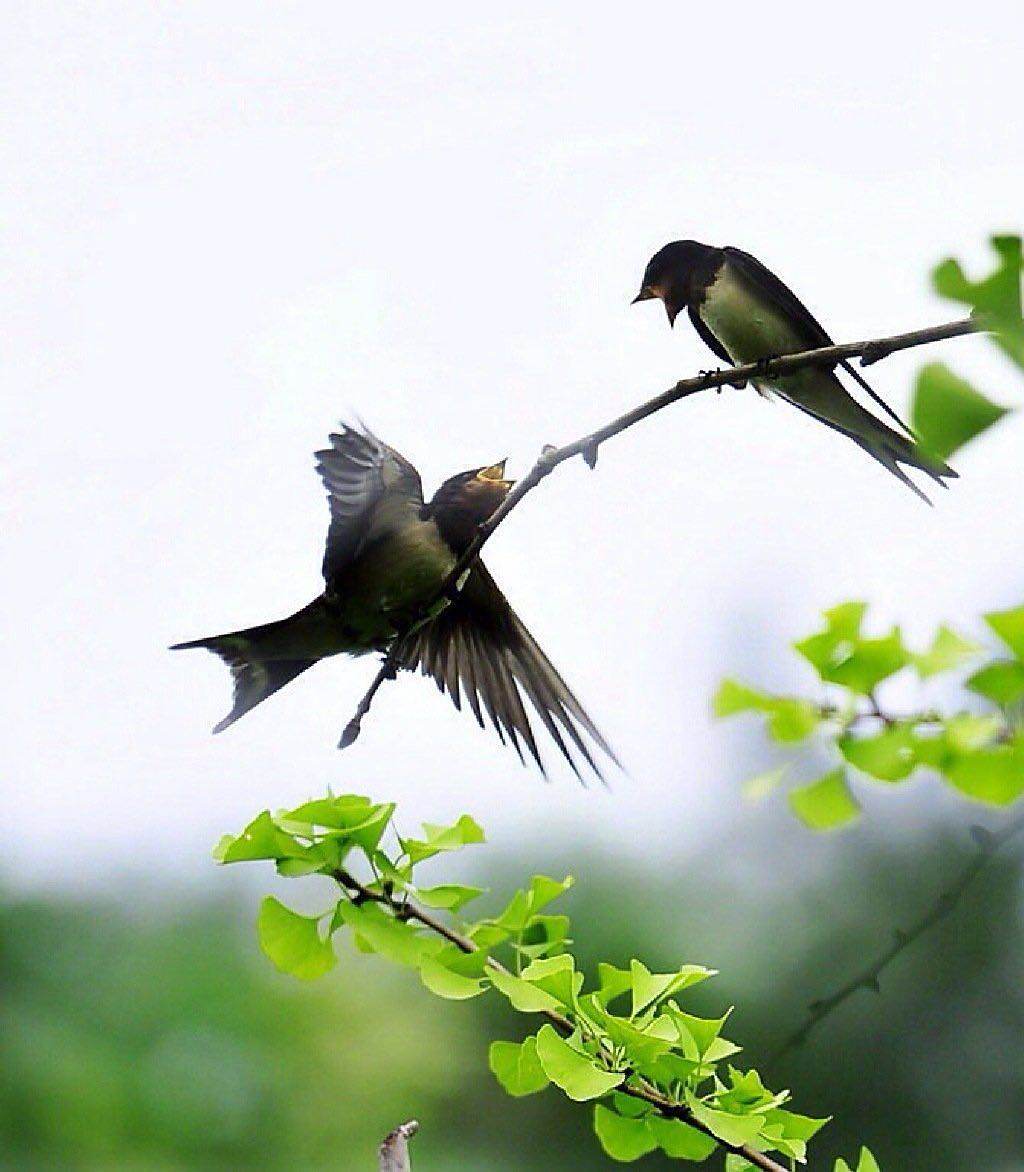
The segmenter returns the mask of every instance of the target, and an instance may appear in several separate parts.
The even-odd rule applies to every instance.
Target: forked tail
[[[923,471],[943,488],[948,487],[945,480],[957,478],[958,473],[941,460],[929,454],[915,441],[897,432],[878,420],[874,420],[875,426],[861,434],[852,436],[859,445],[927,503],[931,504],[930,500],[905,473],[900,465],[905,465]]]
[[[319,658],[277,658],[266,654],[269,647],[280,640],[281,628],[293,620],[284,620],[239,631],[176,644],[171,649],[204,648],[219,656],[228,666],[231,672],[234,686],[233,706],[229,714],[214,726],[213,733],[219,733],[317,662]]]
[[[922,471],[945,488],[947,479],[957,478],[958,474],[942,460],[927,453],[912,436],[901,434],[858,403],[833,375],[815,384],[810,394],[789,389],[782,392],[786,399],[801,410],[851,439],[929,505],[931,501],[904,472],[902,464]]]

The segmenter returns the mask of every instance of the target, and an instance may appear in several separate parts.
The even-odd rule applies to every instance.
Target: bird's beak
[[[508,456],[497,463],[482,469],[477,474],[479,479],[491,482],[504,482],[504,472]]]
[[[655,298],[657,295],[650,286],[645,285],[641,289],[637,296],[632,301],[630,304],[635,304],[647,300]]]

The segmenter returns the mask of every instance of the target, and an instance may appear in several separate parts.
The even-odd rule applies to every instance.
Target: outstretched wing
[[[327,490],[331,516],[323,565],[323,574],[328,583],[355,558],[371,530],[378,511],[388,497],[419,507],[423,504],[421,479],[414,466],[396,451],[380,441],[367,428],[357,428],[342,424],[342,431],[329,435],[331,447],[316,452],[316,466]]]
[[[749,253],[731,246],[726,246],[723,250],[728,260],[803,333],[808,350],[834,345],[833,339],[797,296],[775,274]],[[872,399],[899,426],[910,435],[915,434],[875,391],[850,362],[843,360],[838,364]]]
[[[482,728],[485,709],[503,744],[508,738],[523,761],[523,744],[541,769],[545,771],[524,699],[529,701],[546,730],[582,782],[583,778],[565,739],[569,740],[600,779],[601,774],[585,737],[602,750],[614,763],[619,764],[613,751],[502,594],[487,570],[478,562],[459,595],[435,620],[411,634],[399,651],[402,667],[412,670],[419,666],[424,674],[431,675],[442,692],[446,690],[459,710],[463,694]]]

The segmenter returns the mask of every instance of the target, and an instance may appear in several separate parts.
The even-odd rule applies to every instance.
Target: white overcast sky
[[[880,622],[902,621],[912,635],[1022,600],[1021,423],[1012,420],[960,455],[961,480],[930,511],[844,439],[748,391],[688,400],[605,447],[594,475],[577,463],[562,470],[522,506],[490,545],[487,558],[510,598],[630,766],[611,794],[583,793],[556,764],[547,786],[421,680],[407,677],[384,692],[358,744],[342,755],[333,746],[374,664],[337,660],[319,666],[218,739],[208,729],[230,706],[228,673],[211,655],[167,653],[166,644],[286,615],[316,594],[327,510],[310,456],[340,415],[357,412],[420,467],[428,493],[444,475],[509,454],[521,473],[545,442],[562,443],[713,360],[684,322],[671,333],[659,305],[628,306],[648,256],[666,240],[687,236],[750,249],[793,286],[839,340],[927,325],[958,314],[928,291],[927,270],[948,252],[987,266],[986,235],[1024,225],[1019,22],[1007,5],[860,5],[848,17],[799,5],[642,5],[613,20],[591,5],[517,5],[490,17],[483,5],[7,4],[3,16],[0,281],[3,469],[5,876],[70,884],[146,860],[215,884],[206,860],[210,843],[264,806],[291,804],[327,787],[399,799],[408,822],[474,811],[505,846],[539,824],[564,837],[622,835],[674,852],[709,833],[737,800],[739,729],[709,724],[708,694],[727,671],[793,687],[808,680],[783,645],[809,629],[819,608],[854,594],[874,600]],[[941,356],[1006,402],[1019,401],[1019,381],[981,339],[896,356],[873,370],[876,387],[901,411],[920,362]]]

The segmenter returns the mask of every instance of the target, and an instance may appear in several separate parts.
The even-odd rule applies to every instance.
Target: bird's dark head
[[[445,541],[458,554],[467,547],[475,535],[479,525],[489,517],[507,496],[516,482],[505,478],[506,458],[495,464],[462,472],[449,478],[439,487],[431,500],[423,508],[421,515],[424,519],[433,519]]]
[[[690,298],[691,279],[694,267],[708,248],[690,239],[667,244],[650,259],[643,275],[640,292],[633,300],[633,304],[650,299],[658,298],[664,302],[671,326],[680,311],[686,306]]]

